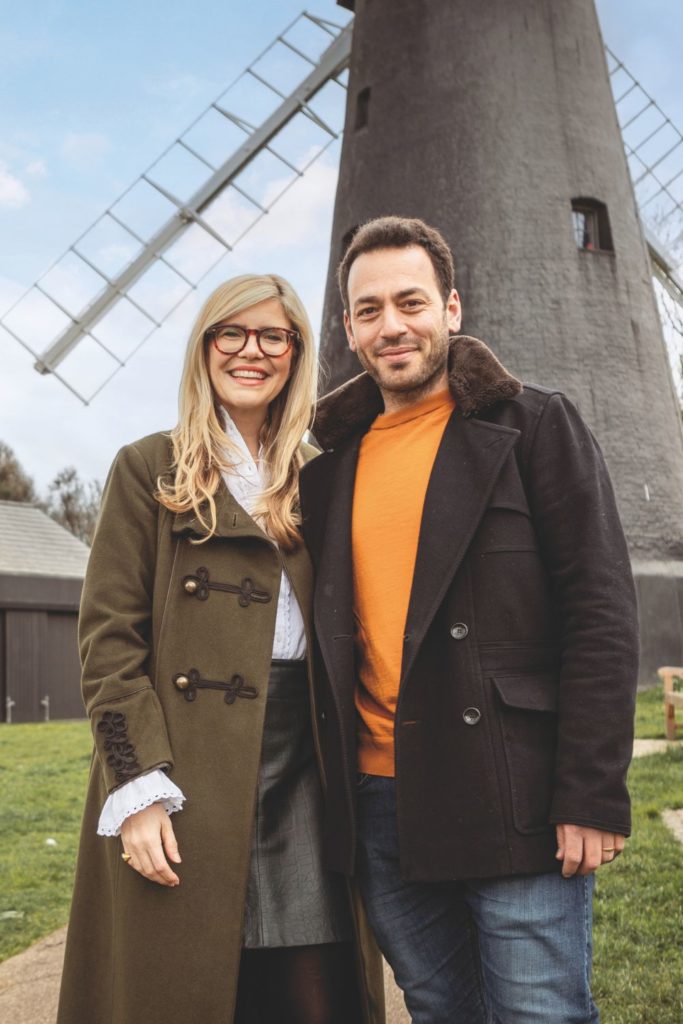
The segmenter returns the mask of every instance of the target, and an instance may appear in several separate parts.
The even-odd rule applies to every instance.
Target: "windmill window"
[[[594,210],[581,209],[574,209],[572,212],[575,240],[579,249],[591,250],[599,248],[598,241],[597,218],[596,214]]]
[[[356,103],[356,115],[354,129],[358,130],[366,126],[368,122],[369,114],[370,97],[371,91],[370,87],[366,87],[358,92]]]
[[[342,237],[341,246],[340,260],[343,258],[360,226],[359,224],[349,229]]]
[[[614,252],[607,209],[606,205],[598,200],[581,197],[572,200],[572,225],[577,248],[584,251]]]

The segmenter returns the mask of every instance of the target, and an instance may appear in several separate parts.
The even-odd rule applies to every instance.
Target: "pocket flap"
[[[501,699],[505,705],[517,708],[539,711],[557,712],[558,706],[558,688],[557,677],[552,674],[546,674],[498,676],[492,678],[493,683]]]

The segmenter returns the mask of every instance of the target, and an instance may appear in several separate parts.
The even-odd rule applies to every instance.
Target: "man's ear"
[[[453,334],[459,333],[462,321],[462,312],[460,298],[457,291],[453,289],[450,294],[446,303],[446,316],[449,332]]]
[[[357,346],[352,331],[350,319],[346,310],[344,310],[343,322],[350,350],[356,353]]]

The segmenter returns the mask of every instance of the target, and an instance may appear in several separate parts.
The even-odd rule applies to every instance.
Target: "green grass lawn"
[[[665,738],[665,732],[663,702],[663,686],[659,685],[651,689],[638,693],[635,724],[636,736],[640,738]],[[682,713],[678,711],[679,717]]]
[[[673,750],[634,761],[629,778],[634,802],[634,833],[622,858],[599,872],[595,906],[595,946],[594,991],[602,1013],[602,1024],[680,1024],[683,1017],[683,850],[660,820],[662,808],[683,808],[683,742]],[[84,722],[0,726],[0,960],[18,951],[66,922],[91,746],[89,726]],[[661,689],[639,694],[636,733],[641,738],[664,736]]]
[[[82,811],[92,747],[89,723],[84,721],[0,726],[0,960],[24,948],[32,942],[65,923],[68,912]]]
[[[683,808],[683,742],[669,753],[646,756],[633,761],[630,776],[630,786],[633,799],[633,833],[623,854],[610,866],[598,872],[595,906],[594,996],[601,1009],[603,1024],[680,1024],[683,1018],[683,846],[674,839],[660,817],[662,808]]]

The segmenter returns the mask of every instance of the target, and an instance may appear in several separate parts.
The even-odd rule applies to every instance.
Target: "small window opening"
[[[353,239],[360,225],[356,225],[351,228],[343,235],[341,243],[341,249],[340,260],[343,258]]]
[[[591,251],[614,252],[607,208],[605,204],[595,199],[580,197],[572,200],[572,223],[575,241],[578,249],[585,251]]]
[[[597,217],[594,210],[573,209],[572,213],[575,239],[578,248],[581,249],[591,250],[599,248],[598,237]]]
[[[359,91],[357,97],[356,106],[355,129],[356,131],[368,125],[370,97],[371,91],[370,87],[366,87]]]

